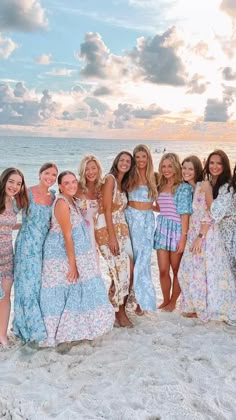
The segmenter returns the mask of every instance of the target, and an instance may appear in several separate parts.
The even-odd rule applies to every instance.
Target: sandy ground
[[[133,329],[114,328],[112,332],[92,342],[81,342],[75,345],[62,345],[55,349],[37,349],[29,345],[23,345],[18,341],[9,351],[0,351],[0,419],[9,420],[45,420],[50,419],[73,420],[91,420],[96,419],[119,420],[196,420],[205,419],[224,420],[236,420],[236,328],[227,326],[223,323],[210,323],[203,325],[199,320],[182,318],[178,312],[166,313],[158,311],[157,313],[148,313],[143,317],[131,316],[135,325]],[[156,264],[154,255],[152,268],[159,298],[160,296]]]

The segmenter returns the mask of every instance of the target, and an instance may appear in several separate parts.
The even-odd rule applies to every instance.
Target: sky
[[[236,0],[17,0],[0,0],[0,135],[41,136],[121,139],[192,140],[236,141]]]

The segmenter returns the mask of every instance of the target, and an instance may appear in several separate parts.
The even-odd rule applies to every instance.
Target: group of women
[[[165,153],[160,160],[158,172],[154,172],[152,157],[147,145],[137,145],[132,153],[123,150],[116,156],[108,174],[104,178],[99,160],[93,155],[86,155],[80,163],[79,179],[70,170],[58,174],[57,166],[50,162],[40,167],[38,184],[27,189],[22,172],[15,168],[7,168],[0,177],[0,345],[8,346],[7,330],[10,312],[10,297],[11,289],[14,279],[14,311],[13,328],[14,334],[26,342],[36,342],[41,346],[54,346],[60,343],[94,338],[111,330],[114,326],[132,328],[133,322],[130,318],[130,310],[140,317],[147,311],[156,311],[156,294],[151,274],[151,263],[152,249],[156,249],[163,300],[159,308],[165,311],[174,311],[179,295],[182,314],[188,317],[197,317],[203,321],[214,320],[224,321],[236,326],[236,166],[232,176],[228,156],[221,150],[216,150],[209,155],[203,168],[198,156],[188,156],[181,164],[176,153]],[[108,267],[110,280],[109,291],[105,287],[100,267],[100,254]],[[12,245],[12,230],[20,228],[16,239],[14,257]],[[51,188],[57,180],[59,192],[56,196]],[[17,214],[22,211],[22,225],[17,224]]]

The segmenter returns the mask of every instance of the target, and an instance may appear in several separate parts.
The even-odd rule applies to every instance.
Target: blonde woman
[[[168,311],[173,311],[180,293],[180,289],[178,279],[178,273],[180,262],[186,243],[189,221],[189,217],[192,212],[192,194],[193,190],[190,184],[182,182],[182,174],[180,162],[178,156],[174,153],[168,153],[163,155],[159,165],[160,179],[159,178],[157,205],[159,206],[160,213],[157,218],[157,225],[154,238],[154,247],[157,251],[157,255],[159,270],[161,287],[163,295],[163,301],[159,308]],[[171,281],[170,268],[173,273],[173,278]]]
[[[153,203],[157,195],[156,182],[154,174],[152,157],[148,147],[142,144],[135,147],[133,154],[135,161],[135,172],[129,184],[128,193],[128,206],[125,212],[126,218],[129,228],[133,250],[134,258],[134,267],[133,286],[135,297],[137,303],[136,314],[143,315],[143,310],[156,310],[156,295],[151,276],[151,256],[153,247],[153,243],[155,223],[153,212]]]
[[[97,247],[95,239],[94,226],[94,221],[98,213],[98,201],[101,189],[102,183],[102,170],[101,165],[98,159],[93,155],[85,155],[81,161],[79,169],[79,179],[78,186],[76,194],[76,204],[79,208],[86,222],[88,227],[93,248],[97,251]]]

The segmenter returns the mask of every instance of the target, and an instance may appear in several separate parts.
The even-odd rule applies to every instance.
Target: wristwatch
[[[205,237],[205,235],[201,233],[199,233],[198,236],[199,238],[204,239]]]

